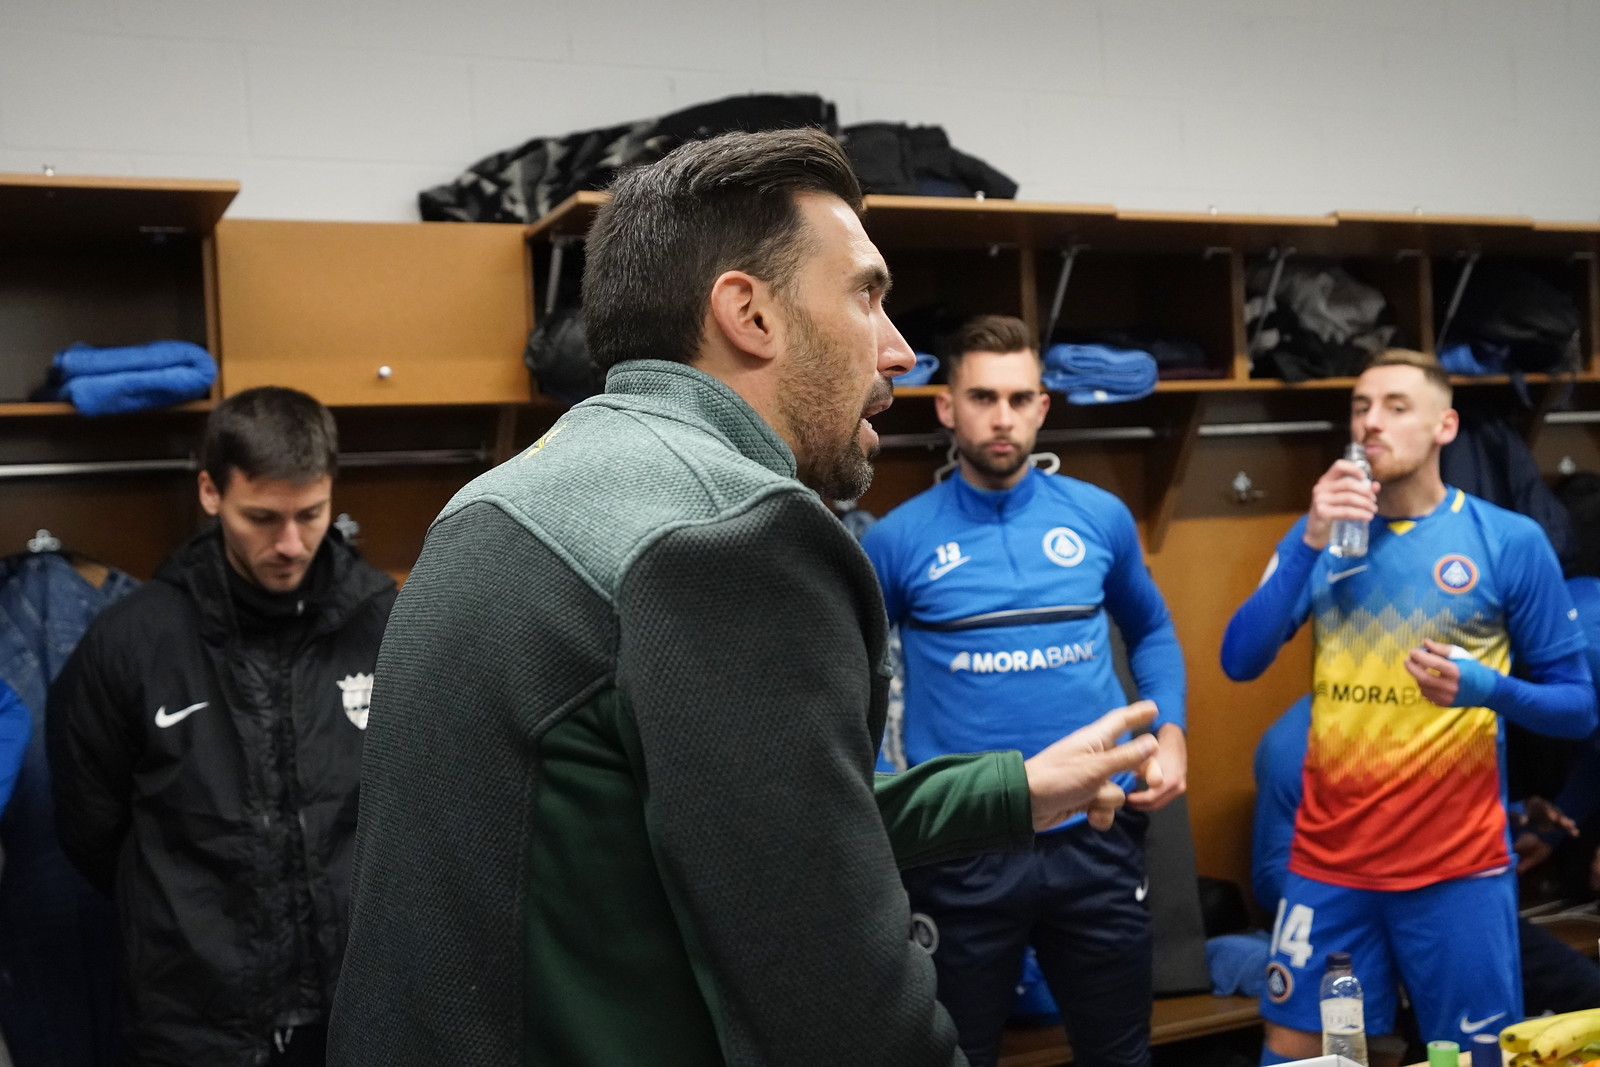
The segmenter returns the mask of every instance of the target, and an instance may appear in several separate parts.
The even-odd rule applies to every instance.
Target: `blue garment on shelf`
[[[909,387],[927,385],[940,366],[940,360],[932,355],[920,352],[915,354],[915,363],[909,371],[893,380],[894,387]]]
[[[84,415],[101,415],[140,411],[205,397],[216,377],[216,364],[206,349],[192,342],[165,340],[135,346],[100,348],[77,343],[56,354],[53,361],[48,399],[67,399]]]
[[[1263,930],[1249,933],[1222,935],[1208,939],[1204,945],[1215,996],[1243,995],[1259,998],[1263,989],[1270,948],[1270,935]]]
[[[1157,380],[1157,364],[1155,358],[1146,351],[1095,344],[1055,344],[1045,352],[1043,382],[1048,390],[1066,394],[1069,402],[1082,405],[1131,401],[1147,396],[1154,391]]]
[[[1447,373],[1463,375],[1488,375],[1509,373],[1517,369],[1511,361],[1509,345],[1475,341],[1450,344],[1439,351],[1438,356],[1441,366]]]

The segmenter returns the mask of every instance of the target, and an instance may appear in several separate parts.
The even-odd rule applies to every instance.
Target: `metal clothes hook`
[[[1264,496],[1266,491],[1255,488],[1253,481],[1245,471],[1239,471],[1230,484],[1238,503],[1247,504]]]

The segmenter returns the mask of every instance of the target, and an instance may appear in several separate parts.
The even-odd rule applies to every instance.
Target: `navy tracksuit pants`
[[[1026,946],[1032,944],[1067,1031],[1079,1067],[1148,1067],[1152,992],[1152,943],[1142,840],[1148,817],[1124,810],[1109,831],[1096,831],[1085,822],[1037,837],[1032,852],[993,854],[913,868],[902,872],[916,926],[932,927],[939,999],[954,1019],[962,1047],[973,1067],[993,1067],[998,1058],[1001,1034],[1012,1004]]]

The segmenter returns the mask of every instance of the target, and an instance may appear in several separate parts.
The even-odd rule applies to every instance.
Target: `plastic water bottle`
[[[1364,1028],[1363,995],[1359,982],[1352,973],[1350,953],[1346,952],[1330,952],[1327,957],[1327,969],[1320,986],[1320,1000],[1323,1054],[1342,1056],[1366,1067],[1368,1059]]]
[[[1346,558],[1365,557],[1368,547],[1368,523],[1350,519],[1334,519],[1331,525],[1328,549],[1335,557]],[[1365,455],[1364,446],[1358,442],[1351,442],[1343,458],[1359,465],[1362,470],[1365,482],[1371,482],[1371,469]]]

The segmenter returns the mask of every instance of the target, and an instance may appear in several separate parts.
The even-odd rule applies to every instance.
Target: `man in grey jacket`
[[[1122,799],[1109,774],[1138,767],[1159,782],[1152,737],[1115,743],[1154,708],[1123,709],[1024,763],[1016,751],[946,757],[874,786],[888,679],[885,612],[870,563],[820,499],[855,497],[867,486],[876,437],[866,419],[889,405],[889,382],[913,357],[882,309],[889,272],[859,223],[860,190],[839,146],[818,131],[794,130],[693,142],[617,181],[588,238],[584,316],[591,352],[608,371],[607,392],[573,408],[528,452],[466,486],[437,519],[385,633],[366,749],[351,939],[333,1020],[332,1063],[621,1065],[828,1064],[941,1065],[962,1062],[924,947],[915,944],[896,865],[1032,844],[1033,830],[1085,809],[1102,826]]]

